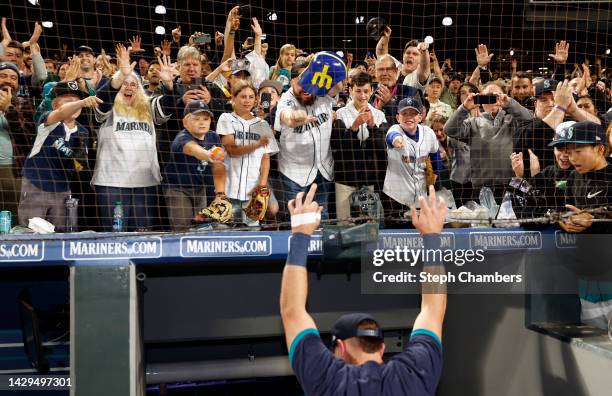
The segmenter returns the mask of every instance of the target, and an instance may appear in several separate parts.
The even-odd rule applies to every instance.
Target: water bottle
[[[117,201],[114,208],[113,213],[113,232],[122,232],[124,223],[123,220],[123,212],[122,203],[121,201]]]
[[[499,220],[516,220],[517,218],[513,209],[512,204],[512,195],[510,191],[506,191],[504,195],[500,209],[497,218]],[[496,226],[501,228],[508,227],[520,227],[520,223],[516,222],[506,222]]]
[[[65,200],[66,212],[66,222],[65,226],[66,232],[74,232],[78,231],[78,199],[74,198],[70,196]]]

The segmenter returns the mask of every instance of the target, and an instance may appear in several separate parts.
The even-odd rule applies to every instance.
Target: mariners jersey
[[[407,135],[400,126],[396,124],[389,128],[388,135],[399,132],[405,140],[405,144],[403,148],[399,149],[387,145],[388,163],[383,189],[384,193],[399,203],[410,206],[418,206],[418,197],[421,195],[427,196],[427,190],[425,176],[426,162],[430,154],[438,153],[439,148],[439,144],[433,131],[429,127],[422,125],[418,125],[415,140]]]
[[[245,201],[249,199],[248,194],[257,186],[260,175],[261,161],[264,154],[274,154],[278,152],[278,146],[272,130],[268,123],[257,117],[247,120],[240,117],[235,113],[223,113],[220,117],[217,124],[217,133],[220,135],[234,135],[235,143],[236,146],[247,146],[255,143],[265,136],[269,137],[269,144],[263,147],[259,147],[251,153],[239,156],[230,156],[227,160],[229,169],[226,175],[226,195],[230,198]]]
[[[319,171],[326,180],[333,180],[334,163],[330,146],[330,141],[332,126],[333,99],[329,96],[317,97],[312,105],[306,106],[301,105],[293,94],[294,90],[290,89],[281,96],[277,108],[277,115],[275,121],[274,129],[281,132],[280,139],[279,168],[281,173],[291,180],[303,187],[312,184]],[[313,116],[317,119],[312,123],[292,128],[281,123],[281,115],[284,110],[304,110],[309,116]]]
[[[127,188],[136,188],[157,185],[161,184],[161,177],[156,148],[157,141],[154,123],[159,125],[168,120],[159,103],[160,97],[156,97],[151,100],[151,108],[152,118],[146,121],[138,120],[132,117],[117,114],[114,108],[104,114],[96,108],[96,120],[102,124],[98,132],[98,140],[96,165],[92,179],[92,184],[105,186]]]

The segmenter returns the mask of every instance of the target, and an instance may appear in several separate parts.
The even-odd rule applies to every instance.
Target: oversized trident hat
[[[308,92],[314,96],[326,96],[331,88],[347,78],[347,70],[346,65],[340,57],[331,51],[324,51],[316,54],[314,58],[310,63],[308,67],[301,75],[299,81],[300,85]]]

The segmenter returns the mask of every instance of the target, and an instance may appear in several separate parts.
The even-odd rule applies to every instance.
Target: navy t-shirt
[[[194,157],[184,154],[183,149],[186,144],[192,141],[207,150],[215,146],[221,146],[220,137],[215,131],[209,131],[204,135],[204,139],[200,140],[191,135],[187,130],[183,129],[174,139],[171,146],[171,150],[168,162],[164,170],[165,176],[164,178],[167,185],[172,186],[190,188],[199,188],[205,186],[211,174],[210,166],[207,161],[199,160]]]
[[[351,365],[336,357],[323,343],[316,329],[310,328],[302,331],[293,341],[289,353],[290,362],[298,380],[307,395],[386,395],[390,396],[411,395],[434,395],[441,375],[442,367],[442,346],[438,337],[430,331],[421,329],[413,331],[406,349],[381,365],[371,360],[361,365]]]
[[[76,131],[68,134],[65,125],[61,122],[46,126],[44,125],[50,112],[46,112],[40,117],[36,139],[31,152],[24,164],[23,174],[35,187],[48,192],[65,192],[70,190],[70,174],[75,171],[75,160],[85,156],[80,151],[86,150],[89,131],[76,121]]]

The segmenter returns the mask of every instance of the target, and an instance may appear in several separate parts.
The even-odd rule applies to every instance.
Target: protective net
[[[14,225],[28,226],[30,218],[41,217],[54,224],[57,230],[185,231],[191,228],[287,227],[287,201],[316,182],[318,200],[326,222],[379,221],[387,227],[410,227],[409,211],[432,184],[451,209],[448,222],[458,226],[476,224],[507,226],[564,221],[565,227],[578,231],[581,219],[606,228],[610,202],[610,80],[610,2],[601,1],[508,1],[486,2],[437,1],[415,4],[399,1],[253,1],[249,4],[233,4],[217,1],[31,1],[0,4],[3,23],[0,75],[0,207]],[[573,218],[569,220],[566,204],[573,205]]]

